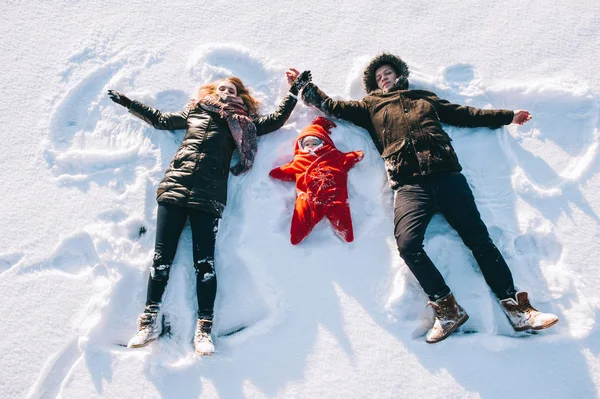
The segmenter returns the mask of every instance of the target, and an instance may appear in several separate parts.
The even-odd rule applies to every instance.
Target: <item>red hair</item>
[[[197,98],[190,101],[191,105],[194,107],[198,106],[199,102],[205,97],[216,93],[218,84],[222,81],[227,81],[233,84],[236,88],[237,96],[241,98],[248,109],[249,114],[253,115],[257,114],[260,103],[257,99],[253,97],[249,91],[238,77],[228,77],[217,81],[211,82],[201,86],[198,91]]]

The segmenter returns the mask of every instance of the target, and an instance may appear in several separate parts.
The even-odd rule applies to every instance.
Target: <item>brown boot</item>
[[[432,307],[435,314],[434,325],[429,331],[426,336],[426,343],[436,343],[445,339],[460,326],[468,320],[469,316],[459,304],[456,301],[452,293],[451,293],[435,301],[429,301],[427,305]]]
[[[558,322],[559,320],[556,315],[548,313],[541,313],[531,306],[529,301],[527,292],[519,291],[516,295],[516,300],[512,298],[505,299],[500,301],[502,307],[513,327],[515,331],[536,330],[541,330],[552,326]]]
[[[160,310],[158,305],[147,305],[144,311],[138,318],[138,330],[134,336],[128,342],[128,348],[140,348],[146,346],[157,339],[162,334],[162,319],[160,316]]]
[[[214,353],[214,347],[211,336],[210,337],[212,326],[212,321],[208,320],[199,319],[197,325],[196,333],[194,339],[194,345],[195,351],[198,355],[203,356],[212,356]]]

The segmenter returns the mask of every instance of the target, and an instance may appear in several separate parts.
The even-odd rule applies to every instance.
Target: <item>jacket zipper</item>
[[[423,171],[418,157],[416,148],[414,144],[414,138],[411,130],[410,123],[407,112],[405,117],[406,117],[408,128],[408,137],[415,156],[420,175],[423,175]],[[404,104],[403,103],[401,98],[400,97],[400,102],[402,109],[402,110],[406,109]]]
[[[200,168],[199,163],[200,165],[201,159],[205,153],[203,149],[205,146],[205,142],[212,123],[212,117],[204,130],[204,131],[202,135],[202,138],[199,144],[200,146],[198,150],[198,154],[196,160],[196,164],[194,169],[194,173],[198,172]]]
[[[385,139],[385,135],[387,130],[387,109],[388,108],[384,109],[383,120],[384,124],[383,135],[382,139]]]

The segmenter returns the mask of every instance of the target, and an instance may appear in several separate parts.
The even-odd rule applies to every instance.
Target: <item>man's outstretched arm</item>
[[[370,132],[373,130],[369,112],[366,104],[362,101],[349,101],[333,100],[315,85],[309,82],[304,88],[302,94],[302,99],[306,105],[310,105],[315,107],[324,113],[329,116],[346,120],[366,129]]]

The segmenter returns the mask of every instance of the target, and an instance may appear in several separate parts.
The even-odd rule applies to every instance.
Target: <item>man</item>
[[[504,259],[492,241],[477,209],[474,199],[448,135],[442,128],[441,123],[457,126],[498,128],[512,123],[523,124],[532,118],[528,111],[486,110],[452,104],[429,91],[408,89],[409,70],[405,62],[393,55],[384,53],[374,58],[365,68],[363,82],[367,95],[362,101],[334,101],[311,82],[306,86],[302,94],[304,102],[317,108],[326,114],[352,122],[368,131],[384,161],[391,187],[395,192],[394,211],[395,233],[399,253],[424,290],[435,313],[434,325],[425,337],[428,343],[439,342],[447,337],[468,319],[468,315],[455,299],[440,273],[425,252],[423,245],[425,230],[434,213],[441,212],[473,254],[487,283],[498,298],[514,329],[518,331],[544,329],[558,323],[556,315],[540,313],[530,305],[527,292],[516,292],[511,273]]]

